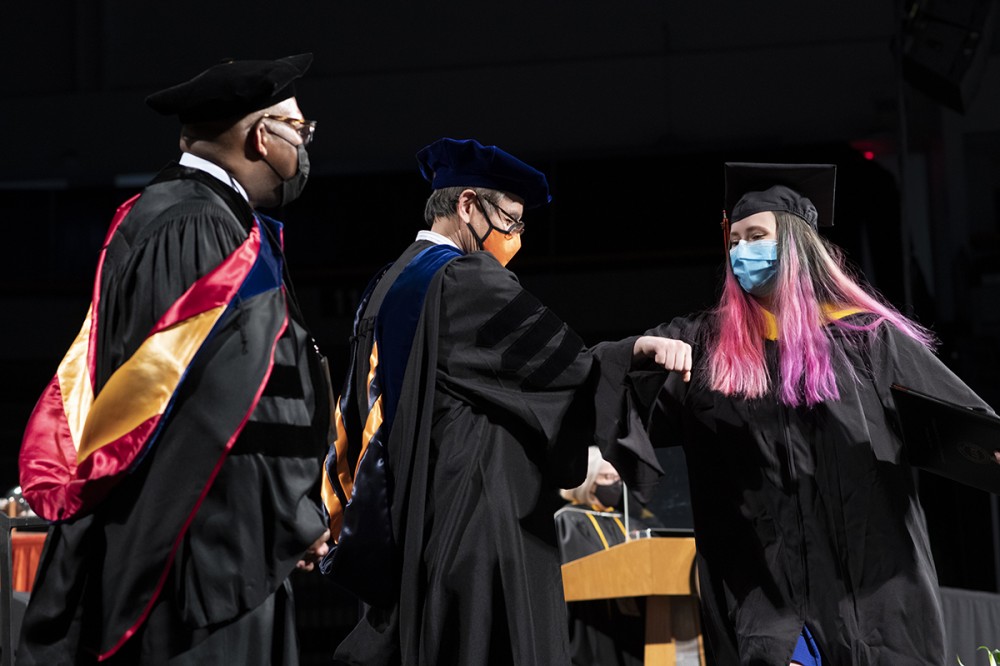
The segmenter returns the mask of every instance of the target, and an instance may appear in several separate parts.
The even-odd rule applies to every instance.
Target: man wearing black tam
[[[420,171],[433,187],[423,215],[429,225],[395,263],[375,278],[362,298],[355,321],[351,369],[337,407],[339,436],[325,462],[323,495],[337,544],[321,566],[366,603],[366,614],[335,653],[339,664],[476,665],[481,664],[568,665],[568,632],[552,514],[562,504],[556,489],[578,486],[587,472],[588,446],[607,437],[603,425],[611,420],[599,407],[617,404],[624,375],[634,356],[651,356],[668,369],[686,370],[689,350],[685,344],[653,338],[632,338],[586,351],[580,338],[520,285],[505,265],[519,249],[525,211],[550,201],[545,175],[500,149],[470,140],[441,139],[417,153]],[[635,461],[620,451],[605,453],[627,475],[647,478],[656,471],[655,457]]]
[[[310,569],[326,551],[327,529],[314,496],[330,423],[328,378],[285,276],[281,224],[255,210],[287,204],[299,194],[309,172],[307,147],[316,124],[304,119],[294,95],[294,81],[304,74],[313,57],[307,54],[270,61],[232,61],[217,65],[189,81],[150,96],[147,101],[156,111],[180,117],[182,157],[117,210],[99,259],[91,309],[80,332],[28,422],[19,464],[24,495],[39,515],[54,521],[23,625],[17,664],[296,664],[298,659],[289,575],[296,567]]]
[[[933,355],[933,335],[880,298],[848,268],[838,249],[819,235],[818,228],[833,225],[835,166],[731,163],[726,165],[726,270],[720,301],[713,310],[677,318],[648,332],[688,342],[693,349],[692,379],[686,384],[658,371],[634,371],[629,375],[631,419],[624,424],[624,438],[657,446],[683,445],[688,468],[697,543],[706,650],[718,664],[802,666],[933,665],[947,664],[935,571],[923,515],[890,388],[894,383],[973,409],[993,411]]]

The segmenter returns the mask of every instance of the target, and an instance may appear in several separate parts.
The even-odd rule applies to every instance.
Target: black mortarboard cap
[[[450,187],[484,187],[514,194],[524,200],[526,208],[533,208],[551,202],[546,176],[541,172],[494,145],[484,146],[474,139],[459,140],[448,138],[442,138],[420,150],[416,155],[420,171],[424,178],[430,182],[434,190]]]
[[[295,95],[294,81],[302,76],[312,63],[313,54],[308,53],[272,60],[228,60],[216,65],[187,81],[152,94],[146,98],[146,104],[163,115],[177,115],[182,123],[193,123],[237,118],[271,106]]]
[[[765,211],[784,211],[794,214],[803,219],[814,228],[833,226],[836,176],[836,164],[776,164],[727,162],[725,166],[725,207],[731,221],[735,222],[757,213]]]

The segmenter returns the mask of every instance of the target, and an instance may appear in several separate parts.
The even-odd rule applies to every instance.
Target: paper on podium
[[[1000,448],[1000,417],[944,401],[898,385],[893,385],[891,389],[894,402],[902,423],[903,433],[911,463],[920,468],[976,488],[1000,495],[1000,466],[995,462],[993,452]]]

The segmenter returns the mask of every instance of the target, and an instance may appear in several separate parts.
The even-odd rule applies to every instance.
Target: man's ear
[[[252,153],[257,154],[263,157],[267,157],[271,136],[265,126],[263,119],[260,119],[253,124],[247,138],[248,150]]]
[[[458,198],[456,206],[456,212],[461,220],[466,223],[470,222],[473,212],[479,205],[477,193],[473,190],[468,188],[461,192]]]

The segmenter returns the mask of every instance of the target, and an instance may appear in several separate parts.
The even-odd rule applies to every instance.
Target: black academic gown
[[[658,446],[682,444],[687,458],[699,557],[699,570],[707,646],[719,664],[786,665],[805,623],[819,645],[824,663],[843,665],[946,664],[937,580],[924,518],[888,388],[895,382],[961,405],[989,408],[929,351],[885,322],[858,345],[848,344],[842,330],[831,327],[839,399],[803,409],[783,406],[773,394],[759,401],[727,397],[706,387],[705,339],[713,333],[709,315],[677,319],[650,332],[692,343],[695,371],[690,385],[655,371],[631,375],[634,415],[648,415],[648,436]],[[779,383],[775,341],[765,343],[773,384]],[[647,430],[634,424],[628,437],[645,438]]]
[[[481,664],[569,664],[565,609],[552,515],[561,503],[556,489],[578,485],[586,474],[587,447],[595,441],[595,392],[620,383],[631,359],[632,339],[604,347],[600,362],[565,324],[521,287],[515,276],[484,251],[453,258],[431,280],[413,341],[388,444],[388,467],[393,482],[390,511],[396,563],[391,571],[365,571],[360,565],[333,572],[335,577],[348,585],[354,576],[384,576],[397,580],[391,601],[383,607],[372,606],[335,653],[340,664],[474,665]],[[362,318],[356,392],[364,398],[371,339],[363,321],[376,315],[369,311]],[[431,243],[418,240],[399,258],[397,265],[406,265]],[[370,303],[376,304],[398,275],[391,270],[377,286]]]
[[[315,349],[294,305],[282,291],[274,304],[241,306],[269,308],[265,313],[239,310],[203,355],[224,358],[220,350],[236,345],[238,358],[256,355],[235,365],[212,361],[192,369],[153,448],[92,513],[52,527],[23,626],[17,664],[87,664],[121,638],[123,627],[135,630],[106,664],[298,663],[288,576],[303,553],[324,531],[324,523],[314,497],[329,420],[328,395]],[[95,395],[115,369],[137,349],[166,308],[245,240],[254,213],[237,193],[205,172],[173,166],[160,174],[145,190],[108,244],[100,288]],[[270,373],[254,411],[221,466],[201,452],[225,445],[217,439],[236,428],[259,388],[246,385],[242,365],[259,365]],[[273,347],[251,327],[265,321],[279,332],[289,310],[291,315],[274,348],[274,363],[258,357]],[[141,616],[144,599],[157,598],[146,617]],[[190,524],[184,522],[197,505]]]

